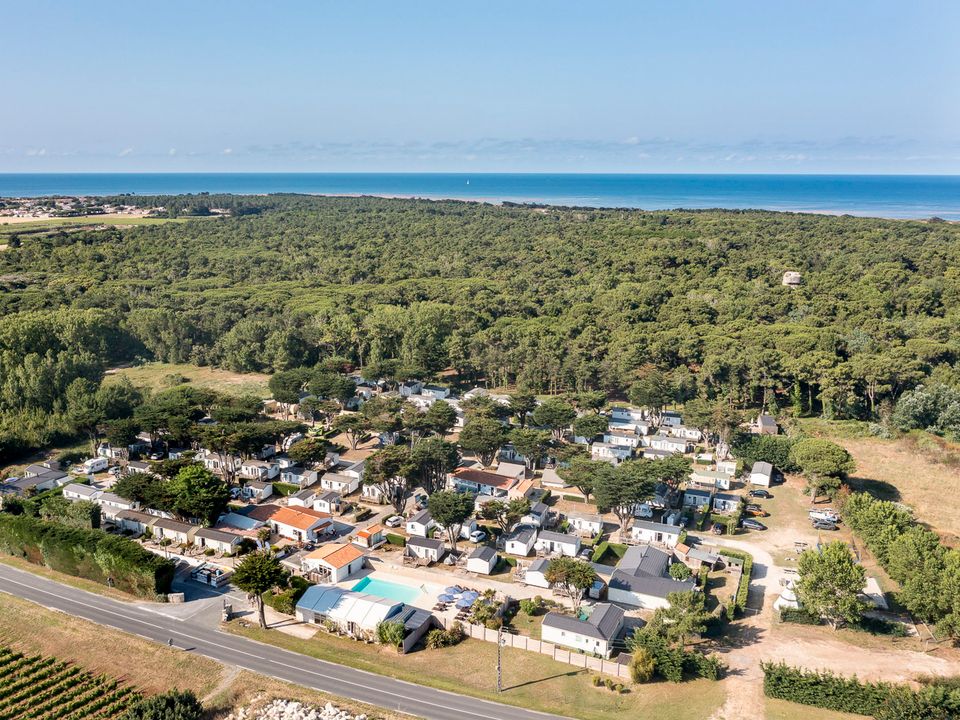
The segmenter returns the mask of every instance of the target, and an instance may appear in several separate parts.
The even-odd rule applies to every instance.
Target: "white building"
[[[362,549],[351,543],[328,543],[304,556],[301,565],[305,572],[318,575],[322,582],[338,583],[346,579],[363,568],[365,564],[365,554]]]
[[[623,627],[624,611],[617,606],[607,603],[602,603],[595,606],[587,621],[569,615],[550,611],[544,618],[541,630],[541,640],[587,653],[609,658],[615,646],[615,642]]]
[[[446,551],[444,544],[442,540],[418,536],[411,536],[407,540],[404,552],[406,557],[414,558],[431,562],[439,562],[442,558]]]
[[[770,463],[763,461],[759,461],[754,463],[750,473],[750,483],[759,486],[768,487],[772,484],[773,468]]]
[[[603,529],[603,523],[602,516],[597,513],[568,512],[566,515],[570,528],[582,536],[589,537],[594,537],[600,534]]]
[[[580,549],[580,538],[576,535],[547,531],[540,531],[534,544],[534,547],[538,554],[543,554],[553,556],[564,556],[575,557]]]
[[[506,553],[520,556],[529,556],[537,539],[537,529],[530,526],[518,525],[510,535],[506,537],[504,544],[504,549]]]
[[[467,571],[490,576],[497,564],[499,557],[495,550],[489,546],[479,546],[467,557],[466,566]]]
[[[425,509],[418,512],[407,520],[405,526],[407,534],[411,536],[428,537],[436,526],[436,522],[433,519],[428,509]]]
[[[650,543],[672,547],[677,545],[682,530],[679,526],[647,521],[635,520],[630,530],[632,540],[637,543]]]

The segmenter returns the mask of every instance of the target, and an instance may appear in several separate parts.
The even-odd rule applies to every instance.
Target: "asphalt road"
[[[40,605],[165,644],[171,639],[175,647],[278,679],[380,707],[403,712],[432,720],[541,720],[560,717],[464,696],[394,679],[305,656],[207,627],[199,618],[176,618],[136,605],[113,600],[0,564],[0,591],[34,602]]]

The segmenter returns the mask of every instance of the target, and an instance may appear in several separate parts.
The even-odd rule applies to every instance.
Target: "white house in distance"
[[[623,628],[624,610],[609,603],[602,603],[595,606],[592,613],[586,621],[562,613],[550,612],[544,617],[541,630],[542,640],[573,649],[609,658],[614,648],[614,643]]]
[[[672,547],[677,546],[682,529],[677,526],[654,522],[635,520],[630,530],[632,540],[637,543],[652,543]]]
[[[170,519],[159,518],[152,525],[152,530],[154,538],[160,540],[169,540],[172,544],[183,545],[192,544],[195,533],[200,529],[196,526]]]
[[[661,413],[661,427],[667,428],[682,425],[682,418],[681,414],[675,411],[668,410]]]
[[[119,512],[126,510],[139,510],[139,505],[137,502],[125,499],[113,493],[103,492],[96,499],[101,508],[101,512],[104,517],[108,519],[114,519]]]
[[[406,522],[405,527],[407,534],[411,536],[428,537],[436,524],[431,515],[428,509],[424,509],[411,516]]]
[[[490,575],[496,566],[499,558],[494,548],[487,546],[479,546],[467,557],[466,566],[467,571],[485,575]]]
[[[568,534],[549,531],[540,531],[534,544],[535,551],[539,554],[558,556],[556,555],[575,557],[580,549],[580,538],[575,535]]]
[[[95,501],[102,493],[102,491],[89,485],[84,485],[76,483],[71,483],[63,486],[62,493],[64,498],[73,502],[82,500],[89,501]]]
[[[682,454],[687,452],[691,447],[691,442],[683,438],[668,436],[670,435],[655,435],[644,437],[644,445],[653,449]]]
[[[509,554],[521,556],[529,556],[537,539],[537,529],[530,526],[518,525],[510,535],[506,537],[504,545],[504,550]]]
[[[771,416],[767,414],[760,414],[751,425],[750,431],[754,434],[767,435],[776,435],[780,432],[775,419]]]
[[[348,543],[328,543],[304,556],[302,562],[302,566],[305,571],[315,575],[323,582],[338,583],[362,569],[365,563],[363,550],[355,545]]]
[[[439,562],[445,553],[445,548],[443,540],[418,536],[411,536],[407,540],[404,552],[406,557],[427,561],[428,563]]]
[[[591,444],[591,459],[598,461],[605,461],[616,465],[623,461],[630,459],[633,454],[633,448],[605,442],[595,442]]]
[[[754,463],[750,473],[750,483],[757,486],[769,487],[772,482],[773,468],[770,463],[763,461],[759,461]]]
[[[700,442],[703,437],[702,433],[699,429],[682,425],[678,425],[665,427],[666,434],[670,436],[680,438],[694,442]]]
[[[641,442],[641,438],[634,432],[616,429],[608,429],[603,435],[603,443],[631,448],[636,448],[640,446]]]
[[[343,495],[347,495],[358,490],[360,483],[360,478],[350,475],[333,472],[324,474],[320,480],[321,487],[325,490],[331,490]]]
[[[591,538],[600,534],[603,529],[603,523],[602,516],[597,513],[568,512],[566,516],[571,529],[582,536]]]
[[[732,513],[737,509],[741,501],[741,496],[728,493],[719,493],[714,496],[712,505],[713,511],[720,513]]]
[[[213,550],[225,554],[235,552],[239,546],[243,538],[237,534],[211,528],[199,528],[194,535],[194,545],[201,548]]]

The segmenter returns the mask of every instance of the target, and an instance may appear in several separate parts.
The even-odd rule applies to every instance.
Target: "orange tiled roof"
[[[361,557],[365,554],[354,545],[348,544],[331,543],[321,547],[305,556],[305,559],[321,560],[336,569],[344,567],[354,560]]]
[[[379,532],[385,531],[385,527],[379,524],[375,524],[364,529],[359,531],[357,535],[361,537],[368,538]]]
[[[312,527],[320,520],[332,518],[330,514],[307,508],[281,507],[270,516],[270,520],[276,523],[285,525],[302,530],[306,530]]]

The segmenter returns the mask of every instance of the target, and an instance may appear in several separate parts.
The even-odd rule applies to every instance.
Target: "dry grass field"
[[[873,437],[862,431],[861,424],[819,422],[803,423],[807,432],[830,439],[846,448],[856,460],[857,468],[850,481],[855,489],[867,491],[878,497],[903,503],[913,509],[918,519],[940,533],[947,544],[960,547],[960,497],[955,491],[960,485],[960,445],[924,432],[915,432],[890,440]]]
[[[271,394],[267,386],[269,375],[256,373],[238,373],[211,367],[202,367],[197,365],[151,362],[140,365],[112,369],[107,371],[107,377],[127,377],[134,385],[156,391],[175,386],[180,378],[192,386],[208,388],[235,395],[251,394],[263,398],[268,398]]]

